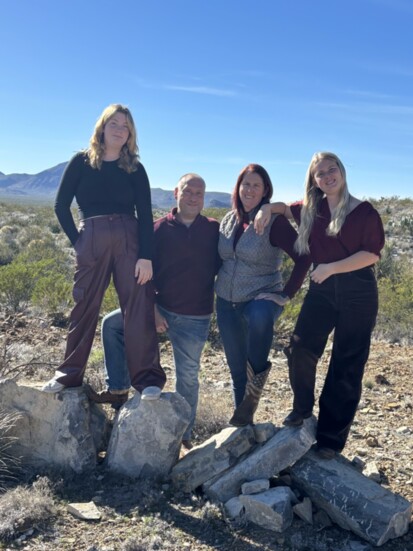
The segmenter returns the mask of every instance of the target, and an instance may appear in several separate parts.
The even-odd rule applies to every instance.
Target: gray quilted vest
[[[251,222],[238,241],[234,252],[233,246],[234,238],[237,229],[238,223],[235,213],[231,210],[223,219],[220,225],[220,231],[218,247],[219,253],[223,261],[216,280],[215,289],[218,296],[230,302],[242,302],[254,299],[259,293],[280,291],[283,287],[282,277],[280,272],[283,250],[270,244],[269,235],[272,224],[277,215],[273,215],[270,223],[266,227],[263,235],[257,235]]]

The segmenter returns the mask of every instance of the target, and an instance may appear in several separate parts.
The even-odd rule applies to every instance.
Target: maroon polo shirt
[[[218,250],[219,223],[215,220],[199,214],[189,227],[180,222],[176,217],[177,208],[173,208],[171,212],[154,223],[154,238],[155,246],[153,262],[154,276],[154,281],[157,292],[156,302],[167,310],[177,314],[199,316],[208,315],[213,312],[214,293],[214,279],[220,265]]]

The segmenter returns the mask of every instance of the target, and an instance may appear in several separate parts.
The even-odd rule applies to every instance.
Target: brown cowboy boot
[[[232,417],[229,422],[232,425],[238,427],[244,426],[253,423],[253,417],[257,409],[262,392],[271,368],[271,363],[267,361],[267,369],[264,371],[256,374],[249,363],[247,363],[247,382],[244,397],[240,405],[236,408]]]
[[[88,384],[85,383],[83,386],[85,392],[90,401],[101,404],[103,403],[112,404],[112,406],[121,406],[127,401],[128,397],[128,391],[118,394],[112,393],[108,390],[97,392]]]

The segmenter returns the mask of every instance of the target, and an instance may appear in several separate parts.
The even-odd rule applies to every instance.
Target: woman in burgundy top
[[[347,186],[345,169],[339,158],[331,153],[321,152],[313,156],[306,175],[304,201],[287,206],[283,203],[276,203],[264,208],[268,211],[256,219],[256,229],[260,233],[270,211],[280,213],[300,224],[295,249],[301,254],[310,253],[313,264],[309,289],[302,306],[290,344],[285,350],[288,360],[290,381],[294,396],[293,409],[283,422],[288,426],[300,426],[304,420],[312,415],[317,362],[323,353],[330,333],[334,330],[333,345],[328,371],[320,397],[318,423],[316,436],[318,453],[325,458],[331,458],[344,448],[361,395],[364,367],[368,358],[372,331],[374,327],[378,308],[378,294],[373,266],[377,262],[384,243],[384,233],[380,216],[369,202],[359,200],[349,194]]]

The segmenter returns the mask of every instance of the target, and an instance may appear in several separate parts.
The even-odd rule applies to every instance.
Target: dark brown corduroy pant
[[[65,386],[72,387],[81,385],[96,329],[101,304],[112,275],[124,318],[126,355],[130,374],[131,384],[136,390],[141,391],[148,386],[164,387],[166,375],[160,365],[159,351],[154,316],[154,290],[151,282],[144,285],[138,285],[134,276],[135,267],[138,256],[137,221],[134,217],[127,215],[115,214],[86,219],[82,222],[80,235],[75,245],[77,265],[74,279],[73,296],[76,303],[72,311],[64,361],[56,372],[56,379]]]

